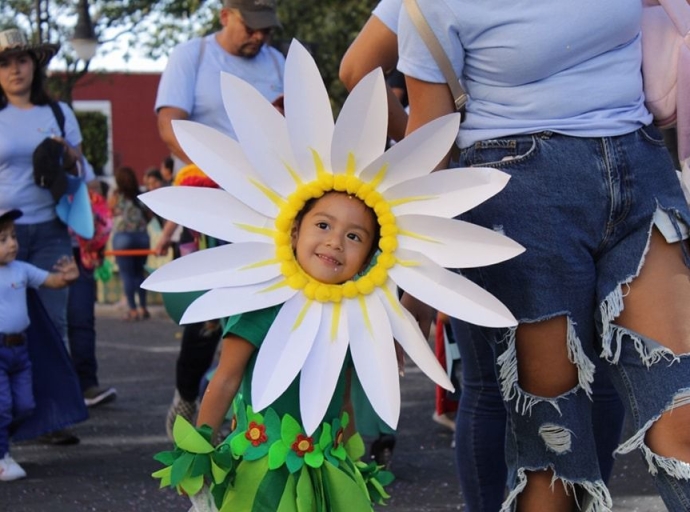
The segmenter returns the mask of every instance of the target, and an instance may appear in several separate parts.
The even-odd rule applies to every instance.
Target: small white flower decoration
[[[285,118],[250,85],[233,75],[221,74],[223,102],[240,142],[196,122],[175,121],[175,137],[194,163],[222,188],[167,187],[145,194],[141,199],[160,216],[233,244],[198,252],[174,261],[156,271],[144,283],[145,288],[162,292],[209,290],[189,306],[181,322],[188,323],[224,317],[284,303],[258,353],[253,375],[251,403],[256,411],[269,407],[301,372],[300,391],[302,421],[308,435],[318,427],[331,400],[348,347],[363,388],[378,415],[395,429],[400,411],[399,379],[393,341],[394,337],[420,369],[443,388],[453,388],[411,315],[399,304],[396,284],[417,298],[452,316],[477,324],[496,327],[516,325],[514,317],[497,299],[465,278],[444,268],[478,267],[503,261],[522,252],[522,246],[497,233],[453,218],[499,192],[509,180],[506,174],[490,168],[453,169],[430,173],[451,147],[460,124],[457,113],[431,122],[385,152],[387,120],[385,83],[380,69],[365,77],[348,97],[336,122],[317,66],[303,46],[293,41],[287,58],[285,72]],[[290,231],[295,217],[307,200],[332,190],[345,191],[366,203],[376,213],[381,235],[376,263],[363,277],[336,286],[318,282],[301,270],[291,247]]]

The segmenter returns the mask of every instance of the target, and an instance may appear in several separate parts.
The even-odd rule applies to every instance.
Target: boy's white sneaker
[[[26,477],[26,473],[24,469],[7,453],[4,458],[0,459],[0,481],[11,481],[19,479]]]

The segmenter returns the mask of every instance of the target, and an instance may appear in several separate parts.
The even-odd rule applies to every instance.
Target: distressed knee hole
[[[591,397],[591,386],[595,371],[595,365],[586,354],[576,331],[576,324],[568,315],[532,321],[522,321],[519,328],[509,329],[503,341],[506,348],[498,358],[499,378],[504,399],[508,401],[516,397],[525,403],[523,412],[528,411],[536,403],[543,400],[551,401],[581,387]],[[555,321],[563,324],[546,326],[556,335],[560,330],[565,331],[565,343],[562,349],[561,360],[556,371],[548,361],[549,357],[542,353],[550,350],[559,340],[549,339],[540,347],[529,347],[531,330],[538,332],[538,324],[545,321]],[[522,355],[518,356],[518,343]],[[567,368],[564,376],[562,368]]]
[[[687,433],[687,426],[690,422],[690,388],[681,391],[674,395],[670,404],[663,412],[647,421],[634,435],[617,449],[616,453],[628,453],[636,449],[640,450],[644,457],[650,473],[656,475],[660,469],[667,473],[671,477],[684,480],[690,480],[690,438]]]
[[[556,484],[560,483],[566,496],[573,496],[577,510],[586,510],[592,512],[611,512],[613,504],[610,494],[605,484],[600,480],[592,481],[580,480],[576,481],[563,478],[559,476],[553,466],[549,465],[540,470],[521,468],[517,469],[517,478],[514,486],[509,493],[504,502],[500,512],[507,512],[514,510],[514,506],[520,495],[526,488],[528,479],[535,478],[549,478],[551,488],[555,489]]]

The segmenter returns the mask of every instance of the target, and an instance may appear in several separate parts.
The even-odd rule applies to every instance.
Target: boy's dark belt
[[[23,345],[26,341],[26,337],[24,333],[0,333],[0,345],[11,347]]]

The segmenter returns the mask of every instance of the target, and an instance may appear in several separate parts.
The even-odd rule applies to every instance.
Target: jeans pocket
[[[642,139],[643,140],[655,146],[660,147],[664,147],[665,143],[663,135],[661,131],[654,125],[651,124],[638,129]]]
[[[525,161],[531,158],[536,154],[538,147],[538,135],[524,135],[516,137],[509,137],[479,141],[475,143],[471,146],[462,150],[460,157],[460,163],[464,166],[475,167],[479,166],[484,167],[500,168],[514,165]]]

